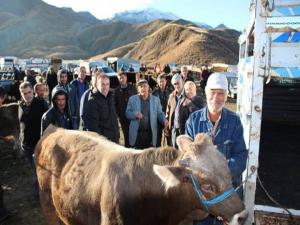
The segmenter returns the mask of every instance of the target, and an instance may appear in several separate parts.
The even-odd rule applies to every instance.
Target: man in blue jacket
[[[138,94],[130,97],[128,103],[126,111],[126,117],[130,120],[129,133],[129,145],[138,149],[142,149],[150,147],[155,147],[157,144],[157,132],[158,122],[164,125],[165,129],[167,127],[168,123],[162,110],[159,98],[155,96],[149,94],[149,85],[147,80],[143,79],[138,82]]]
[[[57,75],[58,83],[55,87],[59,87],[65,90],[67,94],[68,98],[68,109],[72,119],[72,125],[74,130],[78,129],[79,127],[79,103],[77,97],[76,89],[75,86],[69,83],[68,82],[68,75],[66,70],[62,69],[58,71]]]
[[[232,176],[233,186],[236,187],[241,183],[241,176],[243,171],[245,170],[247,157],[247,152],[243,135],[243,128],[239,118],[235,113],[225,108],[225,103],[227,99],[228,89],[228,84],[226,76],[220,73],[212,73],[208,79],[205,90],[207,102],[207,106],[191,114],[186,123],[186,134],[193,138],[199,133],[208,133],[212,138],[213,143],[217,146],[218,150],[226,157],[230,171]],[[208,218],[203,221],[194,221],[194,225],[207,224],[222,224],[222,221],[213,221],[217,219],[210,215]]]

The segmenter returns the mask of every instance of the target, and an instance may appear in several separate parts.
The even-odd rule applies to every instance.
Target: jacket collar
[[[219,123],[220,125],[224,123],[225,122],[222,122],[227,120],[227,116],[228,112],[227,112],[226,108],[223,107],[221,114],[221,119]],[[202,116],[200,117],[200,121],[209,121],[208,114],[208,108],[206,105],[205,108],[204,108]]]

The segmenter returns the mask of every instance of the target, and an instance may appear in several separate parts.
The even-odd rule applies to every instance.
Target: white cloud
[[[88,11],[91,13],[96,17],[100,19],[111,17],[116,13],[121,12],[128,10],[140,9],[148,7],[153,1],[154,0],[42,0],[45,2],[49,4],[54,5],[58,7],[69,7],[73,8],[73,10],[77,12],[80,11]]]

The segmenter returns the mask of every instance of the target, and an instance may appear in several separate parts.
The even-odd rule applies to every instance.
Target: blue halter
[[[201,191],[198,187],[196,183],[195,179],[192,173],[190,173],[190,176],[192,180],[193,186],[200,200],[200,201],[204,206],[208,213],[209,211],[208,207],[212,205],[216,204],[223,201],[232,195],[235,191],[233,187],[226,191],[220,195],[210,200],[205,200],[204,196]]]

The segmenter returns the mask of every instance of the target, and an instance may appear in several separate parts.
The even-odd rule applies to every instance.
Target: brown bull
[[[16,103],[10,103],[12,104],[2,105],[0,108],[0,138],[6,140],[7,140],[11,137],[13,137],[14,141],[14,153],[20,153],[20,138],[19,140],[20,132],[20,125],[18,115],[19,109],[19,105]]]
[[[50,125],[37,145],[36,154],[37,175],[39,181],[41,205],[48,224],[89,225],[174,225],[187,218],[192,219],[202,219],[208,215],[194,190],[190,176],[191,172],[205,197],[209,199],[223,193],[231,187],[231,179],[226,160],[213,146],[208,136],[201,134],[197,136],[194,143],[188,136],[180,136],[177,140],[180,151],[170,147],[160,148],[151,148],[141,151],[126,148],[111,142],[95,133],[65,130],[54,127]],[[235,216],[236,221],[241,219],[238,213],[244,211],[244,205],[235,193],[225,200],[209,207],[210,213],[220,216],[227,221]],[[180,167],[180,162],[185,165]]]

